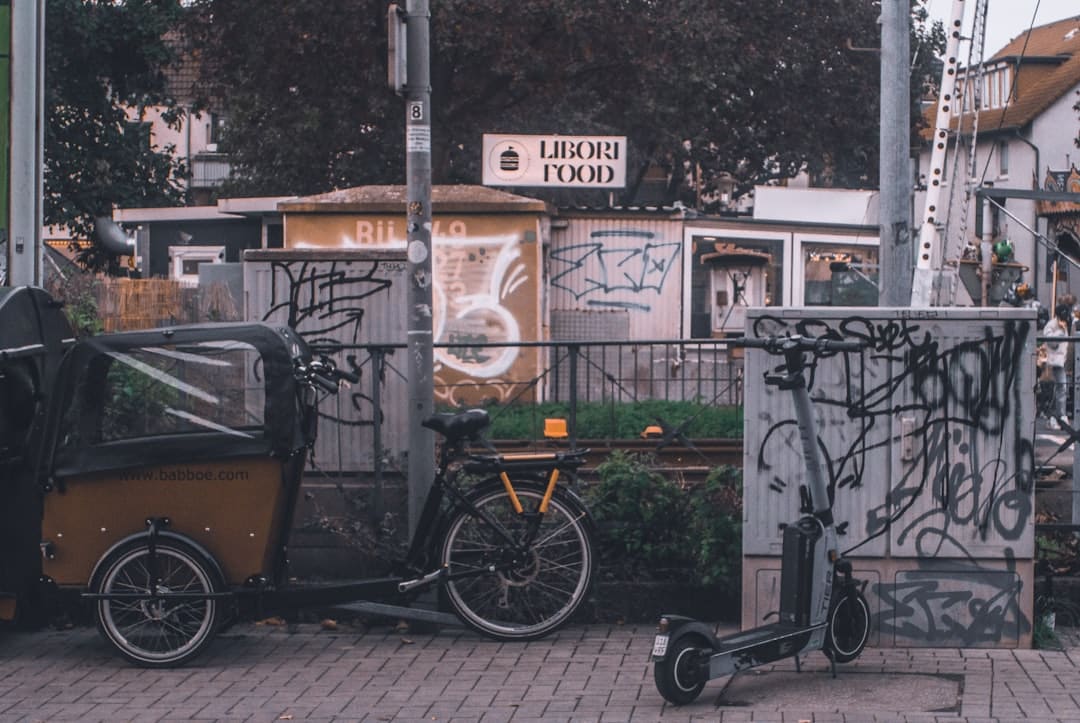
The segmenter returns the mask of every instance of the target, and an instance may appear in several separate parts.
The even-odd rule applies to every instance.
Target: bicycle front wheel
[[[99,630],[107,642],[126,659],[143,667],[173,667],[181,665],[199,654],[212,642],[223,617],[222,603],[210,596],[224,588],[214,568],[196,548],[179,538],[158,539],[155,548],[155,560],[152,564],[150,548],[145,538],[136,538],[118,548],[105,560],[90,587],[93,592],[108,594],[188,593],[195,596],[189,599],[172,600],[161,598],[98,600],[95,606],[95,616]]]
[[[515,550],[492,525],[467,509],[459,508],[451,518],[442,544],[441,561],[449,572],[446,594],[455,612],[468,627],[499,640],[530,640],[544,636],[566,623],[586,597],[594,565],[591,521],[583,505],[570,495],[557,488],[543,517],[535,518],[545,489],[533,483],[515,483],[515,491],[524,509],[523,515],[516,512],[504,488],[480,490],[470,500],[515,540],[524,540],[530,519],[539,519],[539,526],[526,551]]]

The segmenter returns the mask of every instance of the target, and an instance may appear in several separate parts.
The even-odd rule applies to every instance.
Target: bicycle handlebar
[[[359,376],[355,373],[339,369],[331,359],[325,356],[318,359],[313,359],[306,364],[298,364],[296,370],[297,378],[312,383],[328,392],[337,393],[340,381],[344,380],[353,383],[359,382]]]
[[[789,350],[824,352],[858,352],[866,347],[867,343],[863,341],[849,341],[821,338],[797,336],[776,336],[756,338],[750,337],[744,337],[734,340],[734,346],[761,348],[772,354],[781,354]]]
[[[312,382],[326,391],[333,393],[338,392],[338,383],[330,378],[318,373],[311,373],[309,377]]]
[[[359,375],[352,372],[346,370],[338,369],[337,374],[343,379],[351,384],[359,383],[360,379]]]

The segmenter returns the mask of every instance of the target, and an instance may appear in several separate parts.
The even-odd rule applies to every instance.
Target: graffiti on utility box
[[[751,336],[794,334],[864,342],[863,351],[816,356],[806,373],[819,425],[818,446],[841,537],[841,555],[890,561],[893,578],[870,588],[878,600],[881,633],[908,639],[910,644],[970,640],[974,644],[1005,640],[1030,632],[1030,618],[1018,603],[1034,554],[1033,352],[1036,330],[1034,321],[1017,312],[986,319],[958,310],[943,310],[937,319],[867,314],[816,317],[809,312],[770,314],[754,312],[747,328]],[[751,509],[744,544],[748,554],[775,554],[777,525],[796,514],[801,501],[801,445],[794,414],[759,374],[746,376],[746,506]],[[755,350],[745,368],[777,370],[783,361]],[[957,575],[975,582],[956,587]]]

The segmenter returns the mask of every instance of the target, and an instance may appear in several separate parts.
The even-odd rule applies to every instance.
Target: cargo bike
[[[0,289],[0,408],[3,418],[0,555],[0,619],[36,623],[67,605],[89,606],[103,638],[128,661],[147,667],[179,666],[203,651],[225,624],[303,607],[366,600],[409,605],[424,589],[438,588],[440,600],[468,627],[502,641],[540,638],[567,622],[586,597],[594,565],[593,523],[585,506],[564,482],[584,461],[584,451],[496,454],[482,439],[490,418],[483,410],[434,415],[423,424],[438,433],[441,443],[434,478],[407,555],[392,576],[324,584],[289,583],[288,544],[309,451],[317,433],[318,403],[354,376],[313,351],[291,328],[261,323],[206,324],[100,335],[76,342],[58,305],[40,289]]]

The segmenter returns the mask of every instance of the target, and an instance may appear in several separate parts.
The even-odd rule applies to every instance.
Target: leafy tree
[[[877,47],[879,7],[871,0],[733,0],[723,3],[682,0],[597,0],[587,3],[559,0],[440,0],[432,3],[433,178],[436,183],[477,183],[480,179],[480,145],[483,132],[627,135],[630,144],[629,179],[623,202],[633,200],[646,170],[660,166],[671,175],[667,199],[699,204],[698,191],[712,192],[723,174],[730,174],[741,193],[768,179],[791,177],[804,168],[826,184],[868,186],[877,183],[878,55],[851,50],[848,46]],[[403,103],[386,88],[385,2],[381,0],[194,0],[193,34],[205,60],[204,77],[224,101],[229,120],[225,136],[237,170],[227,193],[307,194],[361,184],[400,183],[404,178]]]
[[[220,97],[229,120],[223,134],[223,146],[228,149],[234,177],[222,188],[222,194],[247,195],[307,194],[366,183],[393,182],[401,179],[404,154],[403,131],[404,112],[401,102],[386,86],[386,1],[380,0],[268,0],[255,3],[242,0],[195,0],[189,32],[202,60],[203,81],[207,96]]]
[[[50,0],[46,4],[45,133],[44,208],[45,223],[68,227],[77,237],[89,238],[95,216],[111,214],[112,207],[176,205],[183,199],[177,180],[184,176],[183,166],[172,158],[171,148],[151,148],[146,127],[137,121],[149,106],[165,107],[167,120],[177,125],[182,119],[166,97],[164,69],[173,56],[164,38],[182,16],[179,0]],[[94,245],[79,259],[92,268],[106,268],[115,261]],[[130,119],[125,107],[135,114]]]

